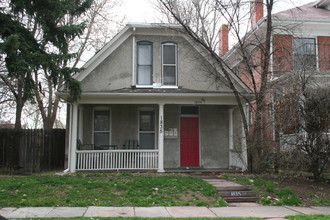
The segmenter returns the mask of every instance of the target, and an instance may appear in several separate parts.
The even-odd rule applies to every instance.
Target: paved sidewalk
[[[169,217],[185,218],[190,217],[257,217],[267,219],[280,219],[284,216],[302,214],[330,214],[330,206],[299,207],[289,206],[254,206],[250,207],[246,206],[236,207],[213,207],[209,208],[205,207],[190,207],[192,206],[184,207],[101,207],[92,206],[88,207],[36,207],[14,208],[0,208],[0,216],[7,218],[55,218],[78,217]]]

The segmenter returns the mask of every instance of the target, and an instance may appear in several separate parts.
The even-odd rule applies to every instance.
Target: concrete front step
[[[249,203],[258,201],[258,199],[255,192],[250,190],[252,189],[248,186],[239,184],[232,181],[222,179],[214,178],[203,178],[204,180],[205,181],[212,185],[217,189],[218,193],[223,199],[229,203],[235,202],[236,203],[245,203],[243,202]]]
[[[250,191],[251,189],[252,188],[242,185],[240,186],[215,186],[215,188],[219,191]]]
[[[250,202],[248,203],[253,202],[257,202],[258,200],[258,198],[256,197],[222,197],[226,202],[231,203],[237,203]]]
[[[218,194],[222,197],[256,197],[256,192],[252,191],[219,191]]]

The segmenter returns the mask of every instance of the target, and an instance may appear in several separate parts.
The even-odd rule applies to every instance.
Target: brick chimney
[[[228,34],[229,30],[228,29],[228,25],[223,25],[220,27],[219,34],[219,56],[221,57],[225,55],[228,51]]]
[[[258,21],[264,16],[263,13],[263,0],[251,0],[250,4],[250,8],[251,24],[252,27],[255,27]]]

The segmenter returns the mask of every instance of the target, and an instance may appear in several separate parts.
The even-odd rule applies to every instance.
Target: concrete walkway
[[[196,217],[257,217],[265,219],[282,219],[284,216],[302,214],[330,214],[330,206],[322,207],[304,207],[282,206],[284,207],[276,206],[256,206],[228,207],[187,207],[101,207],[92,206],[88,207],[39,207],[17,208],[0,208],[0,216],[7,218],[58,218],[81,217],[164,217],[168,218],[173,217],[179,218]]]

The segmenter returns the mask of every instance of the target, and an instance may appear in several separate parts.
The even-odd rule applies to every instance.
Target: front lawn
[[[97,206],[114,206],[118,207],[129,206],[141,206],[145,207],[152,206],[225,206],[226,204],[217,194],[215,188],[200,179],[183,175],[178,175],[138,174],[80,174],[75,176],[37,176],[15,177],[0,177],[0,207],[30,207],[65,206],[74,207]]]
[[[260,218],[150,218],[132,217],[117,217],[101,218],[97,217],[91,218],[82,217],[80,218],[63,218],[61,219],[68,220],[263,220]],[[27,219],[14,219],[17,220],[54,220],[54,218],[29,218]]]
[[[287,216],[286,219],[293,220],[328,220],[330,219],[330,215],[325,215],[315,214],[313,215],[301,215]]]
[[[226,178],[245,185],[249,185],[253,186],[254,191],[258,192],[259,202],[265,205],[273,205],[277,206],[290,205],[300,205],[301,201],[291,189],[285,188],[279,188],[277,182],[270,180],[263,179],[259,176],[249,175],[238,175],[228,174],[224,174],[220,177]]]
[[[251,185],[253,189],[258,192],[259,202],[265,205],[290,205],[313,206],[326,206],[330,205],[330,196],[329,183],[325,181],[321,181],[317,182],[312,179],[305,173],[286,173],[282,172],[279,174],[274,174],[268,173],[255,175],[251,174],[222,174],[220,177],[229,179],[245,185]]]

